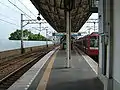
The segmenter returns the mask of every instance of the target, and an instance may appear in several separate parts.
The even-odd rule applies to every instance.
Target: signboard
[[[78,32],[82,34],[87,34],[87,32]]]
[[[66,35],[66,33],[52,33],[52,36],[62,36]],[[71,36],[81,36],[81,33],[72,33]]]
[[[64,36],[66,34],[64,33],[52,33],[52,36]]]

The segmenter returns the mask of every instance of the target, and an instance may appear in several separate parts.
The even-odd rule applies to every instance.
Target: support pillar
[[[113,77],[113,42],[112,44],[113,40],[113,30],[114,32],[113,27],[113,1],[111,0],[100,0],[99,3],[99,35],[100,33],[99,40],[99,76],[102,81],[104,85],[104,90],[113,90],[113,81],[112,83]]]
[[[112,2],[113,5],[110,6],[113,7],[113,36],[112,39],[113,37],[113,42],[110,43],[113,43],[113,90],[120,90],[120,0],[113,0],[113,4]]]
[[[66,38],[67,48],[67,68],[71,67],[70,66],[71,52],[71,29],[70,25],[71,27],[70,23],[71,25],[70,15],[70,11],[67,11],[66,14],[66,34],[67,40]]]

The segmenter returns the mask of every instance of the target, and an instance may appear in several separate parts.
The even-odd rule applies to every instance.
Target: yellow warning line
[[[53,64],[57,53],[59,51],[55,52],[55,53],[50,60],[49,64],[48,64],[47,68],[46,68],[42,78],[40,81],[40,83],[38,85],[37,90],[46,90],[46,87],[49,79],[50,73],[52,69]]]

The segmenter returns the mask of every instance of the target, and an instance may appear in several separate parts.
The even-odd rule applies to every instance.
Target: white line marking
[[[96,74],[98,74],[98,64],[91,58],[83,52],[80,50],[79,51],[82,56],[86,61]]]

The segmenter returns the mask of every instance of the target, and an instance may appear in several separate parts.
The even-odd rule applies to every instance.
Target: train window
[[[98,37],[94,36],[92,37],[90,37],[90,47],[98,47]]]

